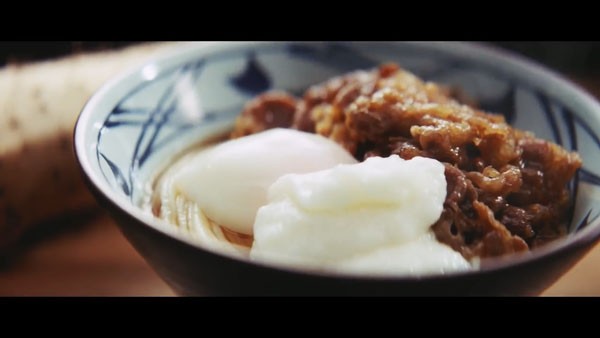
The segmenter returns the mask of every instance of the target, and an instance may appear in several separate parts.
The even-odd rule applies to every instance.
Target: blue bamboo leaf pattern
[[[515,96],[516,86],[512,85],[508,89],[504,94],[494,99],[483,100],[479,103],[482,110],[490,112],[504,115],[505,120],[509,123],[514,123],[516,115]]]
[[[564,145],[557,121],[555,117],[551,108],[549,99],[539,91],[535,94],[542,108],[545,115],[550,124],[554,140],[558,144],[564,146]]]
[[[131,193],[130,187],[128,184],[124,175],[119,168],[102,153],[98,152],[99,156],[106,162],[109,167],[117,184],[119,185],[125,194],[129,196]]]
[[[150,81],[140,83],[119,101],[104,122],[98,137],[98,144],[102,144],[104,131],[135,133],[136,137],[128,147],[127,163],[118,162],[113,156],[120,150],[97,150],[97,161],[107,163],[101,169],[106,179],[111,176],[123,193],[131,198],[137,173],[155,153],[168,148],[181,134],[194,132],[198,128],[232,120],[241,110],[248,97],[254,96],[272,88],[280,75],[262,56],[284,57],[300,60],[309,66],[330,68],[338,73],[371,68],[380,63],[362,53],[351,44],[341,43],[314,44],[283,43],[278,45],[267,45],[252,51],[242,48],[233,49],[201,57],[189,63],[166,69],[161,69],[157,77]],[[525,81],[517,82],[509,75],[485,63],[467,62],[453,55],[420,49],[411,45],[397,46],[397,52],[404,55],[419,55],[436,61],[433,67],[411,71],[428,80],[447,75],[460,75],[462,71],[476,71],[504,82],[503,86],[484,100],[477,98],[482,109],[504,114],[508,123],[514,122],[517,115],[531,113],[517,110],[515,97],[517,89],[530,93],[535,98],[551,129],[553,141],[564,146],[567,141],[572,151],[578,151],[577,131],[588,134],[600,151],[600,137],[577,115],[538,88]],[[240,96],[234,101],[214,109],[210,108],[202,112],[202,118],[198,120],[185,119],[184,105],[176,87],[186,80],[191,88],[205,80],[212,84],[215,79],[202,77],[208,67],[225,61],[237,63],[241,61],[244,65],[242,71],[234,75],[218,78],[218,85],[224,86]],[[133,97],[143,97],[149,95],[149,86],[162,80],[165,89],[160,93],[152,92],[158,99],[155,107],[126,107],[124,102]],[[572,195],[577,197],[580,181],[600,188],[600,177],[588,168],[582,168],[570,184]],[[577,218],[582,220],[577,229],[596,219],[598,212],[595,208],[586,211],[586,216]],[[305,89],[297,86],[293,88],[274,88],[288,91],[300,97]],[[199,100],[201,93],[195,93]],[[552,106],[560,108],[553,111]]]
[[[246,61],[246,65],[243,72],[231,78],[230,82],[238,91],[246,93],[253,96],[262,93],[271,87],[271,82],[269,76],[257,60],[256,61],[255,53],[249,53]]]

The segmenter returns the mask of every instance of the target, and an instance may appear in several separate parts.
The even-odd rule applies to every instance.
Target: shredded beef
[[[231,137],[238,137],[277,127],[286,127],[319,134],[336,141],[360,160],[373,156],[386,156],[396,154],[405,159],[420,156],[434,158],[444,163],[447,183],[447,194],[442,215],[432,228],[438,240],[447,244],[467,258],[496,256],[527,250],[565,235],[571,202],[569,192],[566,186],[582,163],[577,153],[570,152],[551,142],[536,138],[532,133],[519,130],[508,125],[502,115],[483,112],[472,105],[463,104],[452,96],[458,91],[429,82],[425,82],[394,64],[385,64],[372,71],[358,71],[330,79],[324,83],[310,87],[301,100],[280,92],[266,93],[249,102],[237,120]]]

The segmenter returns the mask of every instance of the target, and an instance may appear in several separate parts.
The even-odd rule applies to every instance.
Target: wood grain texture
[[[173,292],[169,288],[151,269],[127,241],[113,222],[105,213],[86,220],[85,226],[72,229],[38,245],[23,255],[6,270],[0,272],[0,296],[172,296]]]
[[[85,220],[86,225],[61,234],[40,244],[20,257],[10,268],[0,272],[0,296],[174,296],[173,292],[155,273],[127,241],[110,218],[104,214]],[[544,296],[600,296],[600,260],[600,243],[569,272],[542,295]]]

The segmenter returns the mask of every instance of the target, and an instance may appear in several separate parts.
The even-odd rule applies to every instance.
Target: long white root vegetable
[[[75,55],[55,60],[22,65],[10,65],[0,69],[0,252],[16,242],[27,231],[42,221],[95,206],[94,200],[84,185],[76,163],[72,143],[72,133],[76,119],[84,104],[95,91],[110,78],[121,72],[146,61],[158,53],[178,47],[179,43],[171,42],[138,44],[119,50]]]

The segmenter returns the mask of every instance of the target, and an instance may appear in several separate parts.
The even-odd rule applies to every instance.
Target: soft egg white
[[[199,153],[184,166],[173,178],[173,187],[175,191],[196,204],[209,219],[234,231],[244,234],[252,234],[256,211],[267,202],[267,191],[270,185],[283,175],[291,173],[307,173],[329,168],[341,163],[349,164],[357,162],[352,155],[336,143],[322,136],[289,129],[278,128],[225,142]]]

